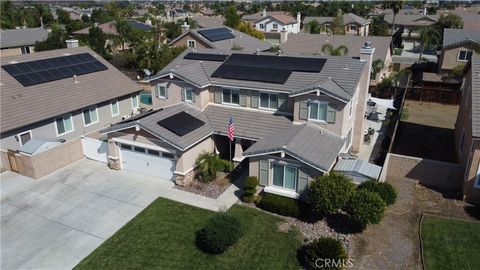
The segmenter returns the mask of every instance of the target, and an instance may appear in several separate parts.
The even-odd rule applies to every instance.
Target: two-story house
[[[455,148],[458,162],[461,166],[465,167],[465,171],[463,181],[463,192],[465,201],[476,204],[480,204],[480,109],[480,56],[474,53],[470,61],[467,63],[466,68],[465,78],[462,90],[462,97],[455,126]]]
[[[296,33],[300,32],[301,24],[301,14],[298,12],[296,18],[285,12],[276,11],[268,12],[264,9],[264,11],[249,15],[243,15],[242,20],[251,24],[258,30],[263,32],[270,33],[278,33],[282,31],[285,31],[289,33]]]
[[[451,71],[460,66],[465,66],[471,59],[473,52],[472,48],[474,44],[480,43],[480,29],[444,29],[444,33],[443,42],[441,53],[439,59],[438,72],[446,74],[451,73]]]
[[[343,15],[343,22],[345,30],[345,34],[361,36],[368,36],[369,30],[370,21],[352,13],[348,13]],[[325,34],[332,32],[332,25],[335,17],[305,17],[303,21],[303,28],[305,32],[309,32],[309,24],[313,21],[318,22],[321,27],[321,33]]]
[[[28,28],[12,29],[0,30],[0,54],[2,57],[19,55],[33,53],[34,51],[34,47],[36,42],[42,42],[48,38],[48,31],[41,27],[36,28]]]
[[[248,163],[250,176],[258,176],[265,191],[296,198],[301,195],[312,178],[330,172],[340,153],[360,151],[364,131],[364,117],[374,48],[368,44],[360,50],[360,58],[315,56],[281,55],[266,53],[248,53],[207,49],[194,51],[189,48],[153,77],[148,80],[154,92],[153,105],[155,110],[102,130],[109,138],[109,162],[111,168],[131,170],[162,177],[182,185],[194,179],[195,160],[202,151],[217,152],[223,158],[228,159],[230,154],[234,161]],[[235,141],[230,143],[227,137],[227,127],[231,116],[235,126]]]

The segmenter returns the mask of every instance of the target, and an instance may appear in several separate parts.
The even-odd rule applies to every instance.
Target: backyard
[[[424,264],[426,270],[443,269],[477,269],[480,264],[480,258],[477,251],[480,250],[480,222],[469,221],[426,215],[423,220],[421,229],[423,245]]]
[[[297,250],[302,243],[299,233],[293,229],[283,233],[277,230],[277,224],[283,219],[245,206],[235,205],[226,212],[240,219],[246,229],[243,237],[225,253],[220,255],[211,255],[204,253],[198,249],[195,243],[196,232],[216,213],[159,198],[115,234],[81,262],[75,269],[219,269],[300,269],[297,257]]]
[[[397,154],[437,160],[448,162],[455,162],[454,137],[454,127],[458,111],[458,105],[447,105],[436,103],[431,103],[406,100],[401,120],[398,127],[392,152]]]

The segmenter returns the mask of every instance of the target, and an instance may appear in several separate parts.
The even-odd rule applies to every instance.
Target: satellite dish
[[[145,69],[143,70],[144,74],[148,77],[151,76],[151,72],[147,69]]]

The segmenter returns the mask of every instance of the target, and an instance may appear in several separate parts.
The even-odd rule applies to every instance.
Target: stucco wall
[[[96,131],[114,123],[121,121],[122,116],[131,114],[132,108],[130,96],[128,96],[118,99],[119,109],[120,113],[116,116],[112,116],[110,101],[103,103],[97,104],[98,118],[98,123],[87,126],[84,125],[82,109],[72,112],[73,124],[74,131],[60,136],[56,135],[55,117],[50,119],[1,134],[0,144],[2,149],[18,150],[20,148],[20,144],[15,137],[20,133],[31,130],[32,134],[32,138],[53,139],[61,139],[70,140],[78,138],[83,135]]]
[[[443,49],[441,53],[440,60],[440,70],[443,71],[448,71],[453,69],[457,66],[461,64],[465,64],[469,61],[457,61],[458,55],[460,50],[468,51],[472,50],[465,46],[458,46],[447,49]]]
[[[153,82],[151,87],[152,93],[152,105],[154,109],[162,108],[182,102],[181,97],[181,91],[186,87],[192,88],[193,92],[195,96],[195,102],[186,101],[196,106],[197,108],[202,109],[202,105],[208,102],[209,96],[201,93],[205,89],[200,89],[190,84],[176,79],[172,80],[167,79],[164,79]],[[167,88],[168,94],[168,98],[158,97],[156,96],[155,89],[157,84],[165,84]]]
[[[178,47],[187,46],[188,48],[188,40],[195,40],[196,46],[196,48],[211,48],[208,44],[199,39],[191,34],[192,33],[187,33],[187,34],[176,41],[171,45]]]
[[[199,154],[203,152],[214,152],[214,143],[211,137],[204,140],[193,147],[184,152],[177,161],[176,168],[176,172],[183,174],[190,172],[194,169],[196,160]]]
[[[0,50],[0,55],[1,57],[14,56],[22,55],[21,47],[18,47],[14,48],[9,48]],[[30,53],[34,53],[34,46],[24,46],[30,48]]]

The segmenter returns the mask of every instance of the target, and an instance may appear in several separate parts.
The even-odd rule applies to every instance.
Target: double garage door
[[[121,152],[122,169],[158,177],[169,180],[173,180],[175,165],[174,155],[170,153],[141,147],[124,144],[120,144]]]

